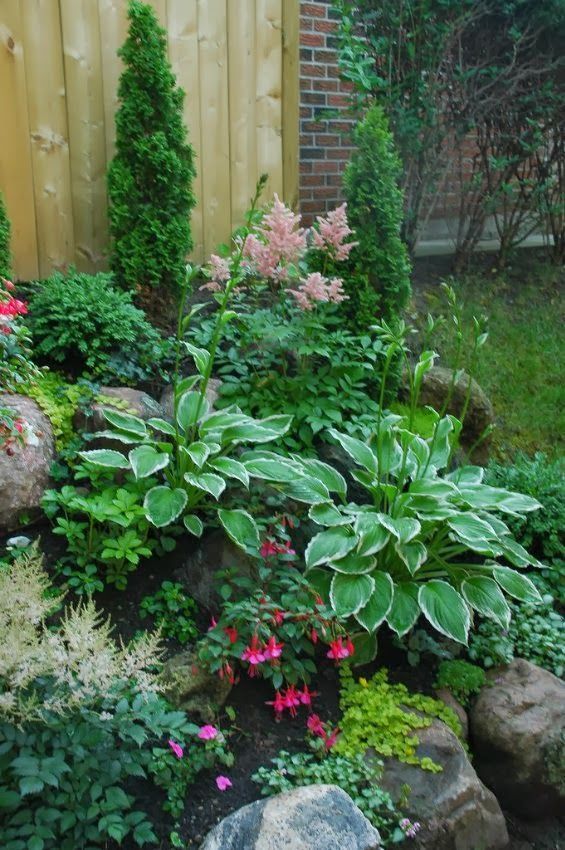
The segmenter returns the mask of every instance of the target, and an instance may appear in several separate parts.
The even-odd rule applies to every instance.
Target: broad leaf
[[[354,459],[356,463],[362,466],[368,471],[376,475],[378,471],[378,464],[377,457],[369,446],[360,440],[345,434],[339,432],[334,429],[329,429],[330,435],[337,440],[344,450]]]
[[[179,488],[173,489],[166,486],[157,486],[148,491],[145,497],[144,504],[145,513],[148,520],[157,527],[165,527],[174,521],[185,508],[187,501],[187,495],[185,490]]]
[[[116,410],[105,408],[103,410],[104,418],[111,424],[118,429],[132,434],[140,438],[144,438],[147,433],[146,425],[144,421],[138,417]]]
[[[258,548],[260,543],[259,532],[253,517],[245,511],[240,509],[229,510],[221,509],[218,512],[218,517],[231,540],[242,548]]]
[[[422,564],[424,564],[427,558],[427,551],[425,546],[419,541],[411,541],[407,543],[398,542],[394,547],[399,556],[406,566],[413,577]]]
[[[183,478],[192,486],[209,493],[217,500],[225,489],[226,483],[222,477],[213,473],[190,473],[186,472]]]
[[[536,587],[531,580],[524,575],[506,567],[497,566],[493,568],[493,576],[498,583],[508,594],[521,601],[538,603],[541,601],[541,597]]]
[[[319,460],[307,458],[309,459],[302,460],[302,464],[310,474],[316,478],[324,484],[330,493],[334,492],[345,498],[347,491],[347,486],[344,477],[335,469],[331,466]],[[296,461],[301,459],[295,457]]]
[[[368,575],[355,576],[335,573],[331,583],[330,596],[330,601],[333,608],[338,617],[345,617],[356,614],[361,608],[365,606],[374,590],[374,579]]]
[[[247,488],[249,484],[249,475],[243,463],[234,459],[225,457],[219,457],[208,461],[208,466],[223,474],[224,476],[238,480]]]
[[[409,582],[394,584],[394,589],[392,603],[389,611],[386,616],[387,623],[394,632],[400,637],[407,633],[414,625],[418,618],[420,613],[420,606],[418,602],[418,587],[415,583]]]
[[[284,493],[288,497],[307,504],[317,504],[327,502],[330,498],[329,492],[323,483],[314,478],[305,476],[301,478],[297,477],[294,481],[278,484],[277,489]]]
[[[354,646],[354,652],[351,658],[347,660],[355,667],[367,665],[373,661],[377,654],[378,645],[376,633],[371,634],[365,631],[363,632],[357,632],[351,635],[351,639]]]
[[[306,572],[305,576],[313,587],[319,594],[325,604],[329,604],[331,583],[333,575],[332,572],[318,568],[314,568]]]
[[[183,522],[188,531],[192,534],[197,537],[201,537],[204,529],[204,525],[201,519],[197,516],[193,514],[186,514],[183,518]]]
[[[251,476],[264,479],[275,482],[290,482],[295,480],[301,473],[297,470],[296,466],[292,464],[286,459],[276,459],[258,458],[254,457],[249,460],[245,459],[244,464],[247,471]]]
[[[107,449],[99,449],[87,451],[79,452],[79,456],[84,460],[93,465],[103,467],[118,469],[127,469],[131,466],[128,460],[121,452]]]
[[[210,446],[202,441],[196,441],[186,447],[186,452],[194,463],[199,469],[203,466],[210,454]]]
[[[378,514],[367,512],[362,512],[358,514],[355,524],[355,530],[359,538],[359,543],[357,551],[359,555],[370,555],[378,552],[384,547],[390,538],[390,532],[382,523]]]
[[[351,517],[344,516],[332,502],[315,504],[310,508],[308,515],[315,523],[325,526],[337,526],[351,523]]]
[[[142,479],[148,477],[157,471],[166,467],[170,460],[170,455],[158,451],[150,445],[140,445],[128,453],[129,460],[136,479]]]
[[[364,574],[372,572],[376,564],[376,559],[371,556],[364,556],[353,553],[349,553],[345,557],[335,560],[332,559],[329,565],[332,569],[338,572],[352,574]]]
[[[170,436],[175,436],[176,432],[174,426],[170,422],[158,417],[154,417],[147,420],[147,424],[151,426],[154,429]]]
[[[391,578],[389,574],[384,572],[377,571],[372,574],[375,584],[373,593],[365,606],[355,614],[357,620],[368,632],[374,632],[381,623],[383,622],[389,611],[392,603],[394,586]]]
[[[186,341],[183,343],[187,350],[192,356],[199,373],[204,377],[210,362],[210,353],[206,350],[195,346]]]
[[[449,584],[442,580],[435,579],[427,582],[419,588],[418,600],[422,611],[431,624],[440,632],[450,638],[463,644],[467,644],[470,621],[470,615],[467,605],[459,593]]]
[[[185,433],[189,432],[204,415],[208,412],[209,404],[205,398],[202,398],[200,392],[190,391],[185,393],[180,397],[177,408],[176,418],[179,425]]]
[[[356,546],[357,538],[350,529],[339,526],[322,531],[309,541],[305,554],[305,564],[309,568],[335,560],[344,556]]]
[[[511,613],[508,605],[497,583],[492,578],[485,576],[473,576],[463,581],[461,587],[462,594],[468,604],[484,616],[493,619],[506,629],[510,623]]]

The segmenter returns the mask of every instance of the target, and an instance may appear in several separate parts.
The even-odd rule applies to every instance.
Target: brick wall
[[[339,79],[336,51],[336,36],[337,22],[335,14],[331,10],[331,0],[314,0],[314,2],[301,2],[300,23],[300,178],[299,191],[300,207],[305,225],[309,225],[316,215],[322,214],[342,201],[341,176],[351,152],[349,133],[354,123],[346,113],[348,86]],[[319,112],[329,110],[337,113],[336,117],[320,119]]]

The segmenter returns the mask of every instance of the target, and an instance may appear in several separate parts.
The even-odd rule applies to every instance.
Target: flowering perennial
[[[302,310],[312,310],[317,302],[326,302],[339,303],[347,298],[343,290],[342,280],[338,278],[334,278],[329,280],[316,271],[308,275],[305,279],[301,279],[298,290],[290,289],[289,291],[294,297]]]
[[[344,203],[334,210],[329,212],[326,218],[318,216],[317,221],[318,229],[312,229],[312,241],[315,248],[327,251],[338,261],[342,261],[348,258],[350,252],[357,242],[345,242],[348,236],[352,235],[353,231],[348,225],[346,209],[348,204]]]

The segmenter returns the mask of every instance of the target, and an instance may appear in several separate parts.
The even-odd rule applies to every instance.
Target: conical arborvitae
[[[11,231],[10,224],[2,195],[0,192],[0,277],[10,279],[12,275],[10,247],[10,237]]]
[[[119,52],[124,64],[118,90],[120,104],[116,116],[116,154],[109,168],[108,177],[110,227],[112,242],[111,266],[118,284],[125,288],[134,289],[145,299],[155,300],[156,289],[174,291],[183,278],[186,257],[192,248],[190,214],[195,202],[192,190],[194,174],[194,156],[182,118],[184,92],[178,86],[167,58],[166,34],[160,26],[151,6],[138,0],[131,0],[128,13],[129,23],[128,37]]]

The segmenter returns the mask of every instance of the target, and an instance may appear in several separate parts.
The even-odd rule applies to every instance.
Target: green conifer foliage
[[[12,275],[10,247],[10,237],[11,229],[2,195],[0,192],[0,277],[10,279]]]
[[[120,103],[116,116],[116,154],[109,167],[108,178],[110,228],[112,239],[111,266],[117,282],[125,288],[134,289],[146,295],[152,289],[165,287],[173,291],[183,278],[186,258],[193,245],[190,228],[190,214],[195,202],[191,187],[195,172],[193,151],[188,141],[182,115],[184,92],[178,86],[167,58],[166,34],[159,24],[151,6],[139,0],[131,0],[128,13],[129,23],[128,37],[119,52],[124,64],[118,90]]]
[[[384,112],[380,106],[372,105],[354,132],[355,150],[345,172],[344,183],[348,206],[348,218],[359,243],[352,257],[360,273],[367,275],[370,283],[379,296],[379,310],[381,317],[388,320],[399,314],[406,304],[410,295],[410,266],[406,247],[400,236],[403,213],[402,193],[397,182],[401,167]]]

